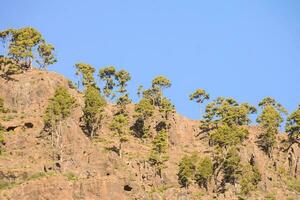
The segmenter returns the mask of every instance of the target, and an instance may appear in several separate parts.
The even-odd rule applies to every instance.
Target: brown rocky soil
[[[177,180],[178,164],[183,155],[194,152],[201,154],[210,154],[212,149],[208,145],[208,141],[205,136],[197,137],[199,121],[188,119],[177,114],[171,119],[171,128],[169,134],[169,149],[168,153],[170,157],[167,163],[167,168],[163,170],[162,179],[156,175],[154,169],[147,162],[151,146],[148,140],[143,141],[133,136],[129,136],[129,141],[124,144],[122,159],[114,152],[108,148],[118,144],[118,138],[109,131],[108,125],[112,118],[113,105],[108,105],[106,109],[106,117],[98,138],[91,140],[83,133],[79,125],[80,118],[82,115],[83,95],[70,87],[68,80],[56,73],[36,70],[32,70],[23,74],[14,75],[12,80],[7,80],[0,78],[0,95],[10,112],[0,116],[0,122],[9,132],[5,134],[5,142],[4,151],[0,157],[0,200],[12,199],[25,200],[38,200],[42,199],[65,200],[97,199],[110,200],[135,199],[165,199],[169,200],[208,199],[238,199],[234,192],[239,188],[230,185],[224,194],[214,194],[211,190],[207,192],[194,185],[187,189],[181,188]],[[246,162],[253,158],[257,164],[262,177],[257,190],[247,199],[265,199],[273,195],[277,200],[291,199],[300,199],[300,194],[290,188],[282,170],[288,171],[299,180],[300,174],[298,169],[300,152],[299,147],[295,144],[288,151],[284,152],[286,135],[282,134],[277,137],[277,145],[271,159],[257,147],[256,140],[259,128],[253,126],[249,128],[250,133],[249,137],[244,143],[240,152],[242,160]],[[65,86],[76,99],[78,105],[73,111],[70,117],[63,122],[62,130],[63,134],[63,161],[60,173],[54,170],[51,154],[52,148],[48,139],[42,136],[43,124],[43,116],[49,99],[53,96],[56,86]],[[129,108],[133,121],[133,104]]]

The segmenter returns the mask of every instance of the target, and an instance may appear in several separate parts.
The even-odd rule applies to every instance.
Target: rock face
[[[91,140],[85,135],[80,127],[80,119],[82,115],[83,95],[71,87],[68,81],[62,76],[55,73],[33,70],[23,74],[15,75],[11,81],[0,78],[0,96],[4,101],[5,106],[11,111],[0,116],[0,122],[9,132],[5,134],[5,140],[4,151],[0,157],[0,200],[8,199],[29,200],[41,199],[66,200],[99,199],[103,200],[142,199],[169,199],[211,199],[215,197],[219,199],[238,199],[234,192],[236,188],[230,185],[228,191],[223,194],[215,195],[211,189],[207,192],[194,185],[187,189],[180,187],[177,180],[178,164],[183,155],[194,152],[201,154],[210,154],[212,150],[206,137],[195,137],[198,133],[198,121],[188,119],[177,114],[170,119],[171,127],[169,133],[169,148],[168,152],[169,158],[161,178],[155,172],[152,166],[147,162],[151,148],[151,142],[147,140],[142,141],[132,135],[123,146],[124,155],[120,158],[115,152],[110,150],[113,145],[118,145],[118,138],[110,132],[109,126],[112,116],[113,105],[106,106],[107,114],[98,138]],[[240,152],[242,160],[247,162],[251,159],[255,161],[262,176],[262,180],[259,184],[258,190],[247,199],[264,199],[267,194],[274,194],[279,199],[300,199],[300,195],[289,188],[280,175],[280,170],[287,170],[296,178],[300,179],[299,164],[299,147],[294,145],[286,151],[281,150],[285,146],[281,143],[286,139],[285,133],[277,137],[277,146],[271,158],[267,157],[257,146],[256,141],[259,127],[249,127],[250,134]],[[62,165],[59,171],[54,170],[52,158],[52,149],[51,142],[41,134],[43,129],[43,117],[50,98],[54,95],[55,89],[59,86],[65,86],[75,98],[78,105],[72,112],[71,116],[64,121],[62,127],[62,134],[63,158]],[[129,108],[131,124],[134,118],[133,107],[132,104]]]

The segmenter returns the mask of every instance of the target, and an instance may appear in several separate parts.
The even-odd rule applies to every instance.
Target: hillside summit
[[[179,115],[171,101],[164,96],[164,90],[172,86],[171,81],[163,76],[154,77],[150,88],[139,87],[138,92],[140,99],[136,104],[131,101],[127,89],[127,84],[132,78],[126,70],[118,70],[112,66],[101,68],[97,73],[104,86],[99,87],[94,78],[95,68],[87,63],[75,63],[76,73],[81,80],[76,85],[59,74],[46,71],[47,66],[57,61],[53,53],[54,47],[46,42],[34,28],[10,29],[0,32],[0,38],[7,40],[9,53],[0,57],[0,200],[26,199],[30,200],[39,199],[61,200],[97,199],[110,200],[121,199],[166,200],[211,199],[295,200],[300,199],[300,173],[298,169],[299,162],[300,108],[288,116],[285,132],[280,133],[279,128],[287,111],[271,97],[267,97],[259,103],[260,112],[257,117],[258,126],[252,126],[248,115],[257,113],[257,108],[247,103],[240,103],[231,98],[220,97],[208,103],[202,120],[191,120]],[[188,97],[200,104],[210,99],[208,92],[202,89],[198,89]],[[40,69],[33,67],[40,62]],[[40,59],[34,59],[37,51]]]

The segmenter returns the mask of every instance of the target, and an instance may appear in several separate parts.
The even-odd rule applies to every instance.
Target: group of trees
[[[165,163],[168,159],[168,134],[170,125],[169,121],[170,119],[170,115],[175,112],[175,108],[168,98],[164,97],[163,90],[170,87],[171,87],[171,81],[163,76],[156,76],[152,81],[151,87],[149,89],[145,89],[141,86],[139,87],[138,94],[141,98],[139,102],[135,105],[136,119],[133,129],[135,135],[141,138],[149,138],[153,137],[152,144],[152,149],[150,153],[149,160],[151,165],[155,166],[158,175],[162,178],[162,171],[165,167]],[[153,122],[152,118],[155,114],[156,122]],[[156,133],[150,133],[151,127]]]
[[[32,68],[32,63],[34,62],[39,65],[40,69],[46,69],[48,65],[54,64],[57,60],[54,54],[55,49],[54,46],[46,42],[40,32],[35,29],[31,27],[24,27],[26,28],[14,29],[8,29],[0,32],[0,38],[2,41],[4,49],[4,55],[0,55],[0,71],[2,72],[2,76],[6,76],[28,70],[28,69]]]
[[[247,195],[251,191],[255,189],[260,179],[260,174],[253,159],[246,163],[241,163],[239,150],[243,142],[247,137],[249,133],[246,127],[251,122],[248,116],[257,112],[256,108],[246,103],[239,104],[235,99],[219,97],[217,99],[207,104],[203,118],[200,125],[200,134],[206,134],[209,139],[209,145],[215,148],[212,153],[213,161],[213,170],[212,174],[214,178],[215,191],[224,191],[226,183],[235,185],[237,182],[241,187],[241,194]],[[287,113],[286,109],[280,104],[270,97],[266,97],[258,105],[262,110],[256,121],[259,123],[260,131],[258,138],[258,144],[267,155],[271,157],[273,148],[276,143],[276,136],[279,132],[280,125],[283,121],[282,115]],[[194,156],[184,156],[181,161],[178,175],[179,181],[183,186],[187,187],[195,177],[197,162]],[[300,104],[298,109],[287,118],[286,131],[289,136],[290,143],[299,143],[300,125]],[[204,89],[198,89],[190,95],[190,100],[194,100],[201,104],[210,97]]]
[[[117,70],[112,66],[101,68],[97,74],[101,82],[99,87],[95,78],[95,68],[89,64],[75,63],[76,73],[81,79],[77,87],[81,88],[84,95],[83,115],[81,118],[82,128],[88,137],[93,138],[99,133],[105,116],[105,108],[108,100],[116,105],[113,111],[113,118],[108,126],[119,139],[118,154],[122,157],[122,144],[127,141],[130,131],[135,136],[144,140],[151,140],[152,146],[149,156],[149,163],[155,167],[160,178],[168,157],[168,138],[171,117],[175,110],[174,106],[169,99],[164,96],[164,89],[171,87],[171,81],[163,76],[158,76],[153,79],[151,86],[147,90],[140,86],[137,93],[141,98],[139,102],[134,105],[134,124],[130,127],[129,113],[127,107],[131,102],[127,88],[128,83],[131,79],[130,73],[125,70]],[[253,160],[242,164],[239,153],[240,147],[249,134],[247,127],[251,122],[249,115],[257,112],[255,107],[247,103],[239,103],[231,98],[219,97],[206,105],[204,117],[200,124],[201,134],[205,134],[213,150],[210,157],[206,156],[202,157],[195,153],[184,156],[179,164],[178,180],[182,186],[187,187],[194,182],[207,190],[212,179],[215,191],[225,191],[225,184],[241,184],[241,194],[246,194],[255,189],[260,179],[260,174]],[[0,38],[3,43],[5,54],[0,56],[0,71],[2,76],[7,76],[31,69],[34,62],[44,69],[57,61],[54,54],[54,47],[46,41],[38,31],[30,27],[16,29],[8,29],[0,32]],[[44,131],[50,134],[53,148],[53,158],[56,167],[60,168],[63,160],[62,123],[71,113],[76,104],[75,100],[66,88],[58,87],[46,110],[44,118],[45,127]],[[267,155],[271,157],[280,125],[283,121],[283,114],[288,114],[283,106],[270,97],[266,97],[258,105],[262,110],[257,119],[260,129],[258,144]],[[300,143],[300,106],[287,118],[286,129],[291,143]],[[211,97],[204,89],[198,89],[188,97],[200,104]],[[0,125],[0,147],[3,142],[4,127]],[[1,98],[0,100],[0,113],[6,112]]]
[[[83,123],[83,130],[89,137],[93,138],[101,126],[101,123],[104,117],[104,108],[106,104],[106,102],[102,95],[100,94],[100,90],[97,86],[94,77],[95,68],[92,66],[88,64],[81,63],[77,63],[76,65],[75,63],[76,70],[76,74],[81,77],[81,84],[84,88],[84,102],[83,115],[81,119]]]

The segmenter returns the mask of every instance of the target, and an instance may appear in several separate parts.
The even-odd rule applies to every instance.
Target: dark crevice
[[[7,132],[12,131],[13,131],[19,126],[11,126],[6,129]]]
[[[33,123],[29,122],[27,122],[23,125],[27,128],[33,128],[34,127]]]
[[[124,188],[125,191],[131,191],[133,188],[129,185],[125,185]]]

